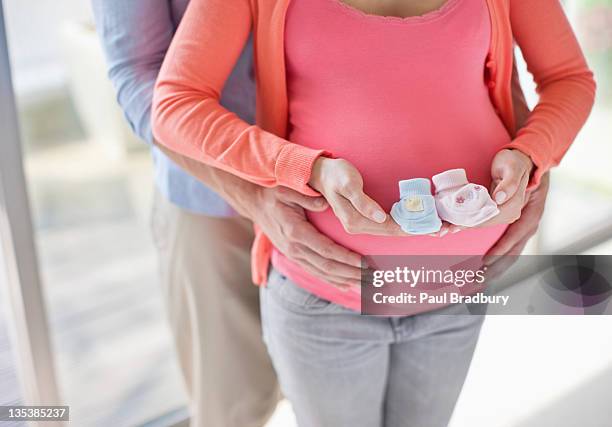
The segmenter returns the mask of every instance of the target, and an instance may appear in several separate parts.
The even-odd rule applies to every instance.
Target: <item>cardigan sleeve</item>
[[[505,147],[519,150],[530,156],[536,167],[529,187],[537,186],[542,175],[558,164],[568,149],[590,113],[594,100],[596,85],[577,40],[558,0],[510,0],[510,17],[514,37],[521,50],[526,61],[529,72],[533,75],[539,97],[539,101],[527,119],[525,126],[518,131],[514,140]]]
[[[252,16],[249,0],[192,0],[189,5],[173,40],[162,66],[155,89],[152,115],[154,136],[157,142],[178,153],[226,171],[257,184],[264,186],[282,185],[308,195],[319,195],[308,184],[314,161],[325,152],[300,146],[245,122],[220,105],[220,93],[248,38],[251,28]]]

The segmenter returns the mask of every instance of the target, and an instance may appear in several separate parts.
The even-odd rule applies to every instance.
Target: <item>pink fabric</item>
[[[496,203],[492,199],[488,191],[480,185],[469,183],[466,173],[464,169],[453,169],[433,176],[432,179],[435,189],[435,201],[439,217],[443,220],[453,224],[468,227],[473,227],[485,222],[499,214],[499,210]]]
[[[491,160],[500,148],[511,141],[492,105],[484,79],[485,58],[489,49],[491,25],[485,0],[449,0],[441,9],[420,17],[408,18],[386,18],[365,14],[336,0],[292,0],[286,17],[285,48],[289,107],[290,141],[314,149],[324,149],[353,163],[363,175],[366,192],[388,211],[397,199],[397,183],[401,180],[416,177],[429,177],[449,169],[464,168],[472,181],[489,188]],[[502,236],[505,226],[469,230],[439,238],[424,236],[395,238],[347,234],[332,211],[309,213],[309,220],[322,232],[341,244],[363,255],[483,255]],[[360,310],[360,297],[358,291],[342,292],[311,276],[275,250],[272,257],[273,265],[299,285],[320,297],[356,310]]]

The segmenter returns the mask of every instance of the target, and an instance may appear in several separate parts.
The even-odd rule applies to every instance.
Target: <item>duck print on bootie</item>
[[[486,188],[477,184],[469,183],[464,169],[452,169],[436,175],[432,178],[435,188],[435,201],[439,216],[443,220],[456,225],[468,227],[473,227],[485,222],[499,214],[499,210],[496,204],[491,198]]]
[[[406,233],[419,235],[435,233],[440,230],[442,224],[436,210],[436,205],[433,197],[431,193],[431,184],[429,180],[424,178],[416,178],[414,179],[400,181],[399,185],[400,195],[400,200],[394,204],[391,210],[391,216],[402,229]]]

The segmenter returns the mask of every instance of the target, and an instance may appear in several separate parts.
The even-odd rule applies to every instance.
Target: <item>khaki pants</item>
[[[156,191],[152,220],[153,235],[159,253],[162,287],[181,368],[190,399],[191,426],[232,427],[264,426],[280,398],[276,377],[261,337],[258,288],[251,283],[250,268],[250,248],[253,238],[252,224],[244,218],[218,218],[190,213],[175,206]]]

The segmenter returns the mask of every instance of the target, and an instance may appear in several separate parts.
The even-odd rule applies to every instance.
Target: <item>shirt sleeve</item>
[[[101,40],[107,63],[109,77],[117,91],[117,99],[133,131],[142,139],[150,144],[153,140],[151,121],[151,109],[155,82],[172,39],[174,28],[170,2],[166,0],[91,0],[97,31]]]
[[[542,175],[552,167],[557,165],[569,148],[590,113],[594,101],[596,85],[577,40],[558,0],[510,0],[510,17],[514,37],[522,52],[527,64],[529,72],[533,75],[539,97],[539,101],[512,142],[505,147],[519,150],[530,156],[535,165],[535,169],[530,187],[537,186]]]
[[[153,105],[153,129],[156,140],[168,148],[183,155],[226,171],[262,186],[282,185],[308,195],[318,195],[308,184],[315,160],[324,153],[295,144],[242,120],[220,104],[220,93],[249,36],[252,18],[250,2],[246,0],[191,0],[163,64],[156,87]]]

